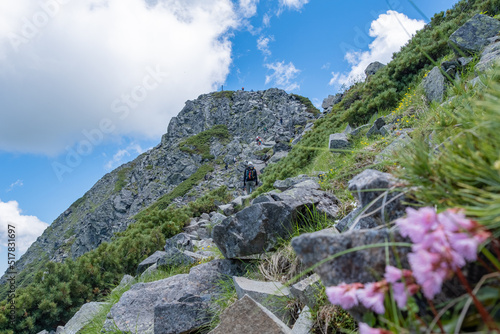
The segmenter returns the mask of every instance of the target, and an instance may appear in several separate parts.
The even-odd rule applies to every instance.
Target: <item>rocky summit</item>
[[[307,123],[315,119],[315,115],[295,96],[277,88],[263,91],[224,91],[201,95],[197,99],[188,101],[178,115],[172,118],[167,131],[159,145],[106,175],[56,219],[20,259],[17,263],[18,271],[29,265],[49,261],[61,262],[68,258],[75,258],[95,248],[103,242],[110,240],[115,233],[123,231],[134,221],[133,216],[173,190],[206,163],[214,163],[214,170],[210,172],[196,185],[190,194],[173,199],[173,203],[185,203],[198,197],[205,191],[225,185],[238,196],[241,191],[245,161],[252,161],[258,170],[262,170],[277,151],[282,158],[291,148],[288,142],[301,135]],[[196,143],[197,137],[207,133],[208,143]],[[212,136],[210,130],[215,128],[222,130],[223,134],[218,133]],[[256,136],[262,137],[262,145],[257,145]],[[280,160],[274,157],[273,162]]]

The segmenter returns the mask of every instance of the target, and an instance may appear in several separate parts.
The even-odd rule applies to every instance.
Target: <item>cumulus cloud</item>
[[[270,75],[266,76],[265,85],[271,83],[277,87],[283,89],[287,91],[292,91],[300,88],[300,85],[294,81],[301,70],[295,68],[294,63],[290,62],[286,65],[284,61],[268,64],[264,64],[268,69],[274,72]]]
[[[121,149],[117,151],[118,152],[114,154],[112,159],[105,164],[105,168],[108,170],[111,170],[117,167],[125,162],[125,160],[130,160],[129,157],[144,153],[145,151],[139,144],[135,143],[132,143],[125,148],[126,149]]]
[[[282,7],[286,7],[290,9],[296,10],[300,10],[303,6],[309,2],[309,0],[279,0],[279,2]]]
[[[369,31],[369,35],[374,38],[373,42],[369,46],[369,51],[359,52],[356,51],[346,52],[345,59],[351,67],[350,73],[344,73],[332,72],[332,77],[329,83],[331,85],[350,85],[357,81],[363,80],[365,77],[364,71],[371,62],[378,61],[384,64],[390,62],[393,53],[399,51],[402,46],[411,38],[411,36],[424,27],[425,22],[421,20],[410,19],[404,14],[392,10],[388,10],[385,14],[381,14],[376,20],[371,23],[371,27]]]
[[[271,54],[271,52],[269,48],[269,43],[273,41],[274,41],[274,36],[264,37],[266,36],[260,36],[257,41],[257,48],[266,56],[270,56]]]
[[[2,202],[0,199],[0,242],[3,247],[7,246],[8,240],[8,226],[11,225],[15,227],[15,239],[17,254],[18,257],[26,252],[29,247],[43,232],[49,225],[46,223],[41,221],[35,216],[22,215],[22,212],[17,201]]]
[[[143,0],[82,0],[78,1],[56,0],[39,1],[20,0],[0,2],[0,138],[0,151],[35,153],[54,155],[61,153],[69,146],[85,138],[83,132],[99,129],[102,120],[109,119],[114,136],[127,135],[142,139],[156,139],[165,132],[170,118],[179,112],[185,101],[215,88],[226,79],[231,63],[231,43],[227,37],[230,30],[238,26],[240,19],[231,0],[191,0],[187,1],[161,0],[149,5]],[[247,15],[253,13],[256,1],[242,0],[240,5],[245,6]]]

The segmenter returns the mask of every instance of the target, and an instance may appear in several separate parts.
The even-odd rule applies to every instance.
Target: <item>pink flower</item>
[[[399,269],[395,267],[388,265],[387,265],[385,270],[385,274],[384,276],[388,283],[394,283],[401,279],[401,278],[403,274],[402,270]]]
[[[409,237],[414,243],[420,242],[428,231],[436,224],[437,218],[436,214],[434,209],[429,207],[425,207],[417,210],[410,208],[406,208],[407,217],[398,219],[396,223],[400,229],[401,236]]]
[[[406,290],[405,289],[405,284],[403,283],[394,283],[392,286],[394,294],[393,295],[396,302],[399,308],[401,308],[401,309],[405,307],[407,303],[407,298],[408,294]]]
[[[358,305],[358,301],[356,293],[356,290],[363,287],[363,285],[359,283],[352,284],[341,284],[337,286],[327,287],[326,289],[326,293],[329,300],[333,305],[340,305],[342,308],[347,309],[351,308],[354,306]]]
[[[372,328],[368,325],[364,323],[359,323],[359,330],[360,334],[394,334],[391,331],[383,329]]]
[[[471,220],[466,218],[465,214],[460,210],[453,209],[449,209],[437,215],[438,221],[448,230],[452,232],[458,231],[460,229],[471,230],[474,226],[474,222]]]
[[[386,280],[381,282],[373,283],[366,284],[364,289],[357,290],[357,296],[359,300],[366,308],[370,309],[379,314],[385,313],[384,301],[385,293],[388,288]]]

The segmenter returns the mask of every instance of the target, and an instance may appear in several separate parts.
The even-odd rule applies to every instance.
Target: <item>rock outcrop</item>
[[[500,21],[487,15],[477,14],[468,21],[450,36],[449,41],[450,46],[458,56],[468,55],[478,53],[487,45],[490,43],[487,39],[497,35],[500,30]]]

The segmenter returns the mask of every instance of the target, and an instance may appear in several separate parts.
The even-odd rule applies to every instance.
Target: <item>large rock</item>
[[[309,179],[315,179],[317,178],[307,177],[291,177],[293,178],[288,178],[284,180],[276,180],[273,185],[273,187],[281,191],[284,191],[296,185],[297,184]]]
[[[159,303],[154,309],[154,334],[171,334],[188,333],[195,329],[199,328],[210,322],[211,316],[207,302],[202,297],[196,296],[188,296],[178,302]]]
[[[441,72],[439,67],[435,66],[422,81],[423,86],[426,97],[429,102],[437,101],[438,102],[442,102],[443,100],[446,87],[445,84],[445,78]]]
[[[193,244],[191,239],[188,234],[184,233],[180,233],[166,240],[166,243],[164,248],[166,252],[167,251],[171,248],[176,248],[180,250],[187,250],[192,251],[193,249]]]
[[[379,221],[379,224],[384,224],[389,221],[399,218],[405,214],[405,207],[402,203],[404,197],[401,192],[396,191],[397,180],[390,174],[370,169],[366,169],[348,182],[348,188],[356,199],[360,202],[363,212],[357,213]],[[366,224],[371,224],[371,222],[366,222]]]
[[[305,234],[292,239],[292,246],[305,267],[310,267],[343,251],[372,244],[383,244],[380,247],[354,251],[323,263],[314,270],[320,277],[324,286],[331,286],[343,283],[350,283],[359,282],[364,283],[377,281],[384,275],[386,263],[386,251],[385,243],[393,240],[397,242],[405,242],[406,240],[393,230],[385,229],[363,230],[339,234],[323,231]],[[398,247],[397,250],[404,267],[408,268],[406,257],[411,248],[407,247]],[[390,264],[397,266],[392,247],[388,247]]]
[[[313,309],[316,305],[318,301],[318,298],[321,287],[320,277],[316,274],[314,274],[294,284],[290,287],[290,291],[292,295],[296,298],[303,304],[308,306]]]
[[[221,323],[212,331],[208,334],[231,334],[254,333],[279,334],[292,334],[292,331],[271,312],[248,296],[245,296],[233,304],[224,311],[221,316]]]
[[[267,308],[285,323],[289,323],[291,320],[290,314],[286,308],[288,301],[291,297],[291,293],[289,288],[278,282],[267,282],[252,280],[242,277],[232,277],[238,298],[240,299],[247,295]]]
[[[385,65],[377,61],[370,63],[367,67],[364,72],[365,72],[366,77],[368,77],[375,74],[377,72],[382,68],[386,66]]]
[[[449,39],[449,44],[458,56],[471,55],[479,52],[489,43],[488,39],[497,35],[500,30],[500,23],[498,20],[486,15],[477,14],[468,21],[451,35]]]
[[[344,133],[334,133],[336,134],[331,134],[329,137],[329,148],[330,150],[341,149],[346,149],[350,147],[350,144],[346,134]]]
[[[181,274],[161,280],[149,283],[139,283],[132,286],[112,308],[108,316],[108,324],[115,324],[118,330],[135,333],[146,333],[161,330],[156,328],[155,322],[161,323],[165,331],[169,328],[183,328],[178,333],[192,332],[201,326],[197,315],[204,315],[203,311],[210,301],[218,297],[221,292],[217,287],[217,282],[223,279],[243,273],[243,266],[239,263],[228,260],[215,260],[192,268],[188,274]],[[165,315],[171,315],[175,312],[175,317],[170,318]],[[178,304],[186,304],[185,307]],[[202,302],[204,305],[197,304]]]
[[[91,303],[84,304],[76,314],[67,322],[62,331],[61,334],[77,334],[79,330],[92,321],[97,314],[101,311],[105,304],[106,303],[93,302],[89,302]]]
[[[480,61],[476,65],[474,69],[477,74],[481,74],[491,68],[499,61],[500,55],[500,42],[497,42],[487,46],[482,53]]]
[[[326,98],[323,100],[322,107],[326,113],[331,111],[333,106],[336,104],[340,103],[343,97],[343,94],[339,93],[335,94],[337,95],[330,95]]]
[[[139,264],[137,268],[137,274],[141,274],[142,273],[149,267],[157,263],[159,259],[163,258],[166,254],[166,252],[162,251],[157,251],[154,253]]]
[[[272,203],[259,203],[246,208],[234,215],[229,217],[220,224],[214,227],[213,232],[213,239],[225,258],[236,258],[249,255],[263,253],[271,250],[277,245],[277,241],[281,238],[287,238],[293,230],[293,222],[297,215],[291,207],[281,202],[274,202]]]
[[[172,247],[167,249],[164,256],[158,259],[157,264],[158,268],[163,269],[180,266],[186,266],[194,263],[194,259],[185,254],[180,250],[174,247]]]
[[[314,213],[315,209],[317,213],[324,214],[330,219],[334,219],[337,217],[338,211],[339,200],[332,194],[319,190],[318,183],[309,180],[297,184],[292,188],[280,193],[270,193],[271,197],[276,201],[281,201],[292,207],[296,211],[308,218]]]

